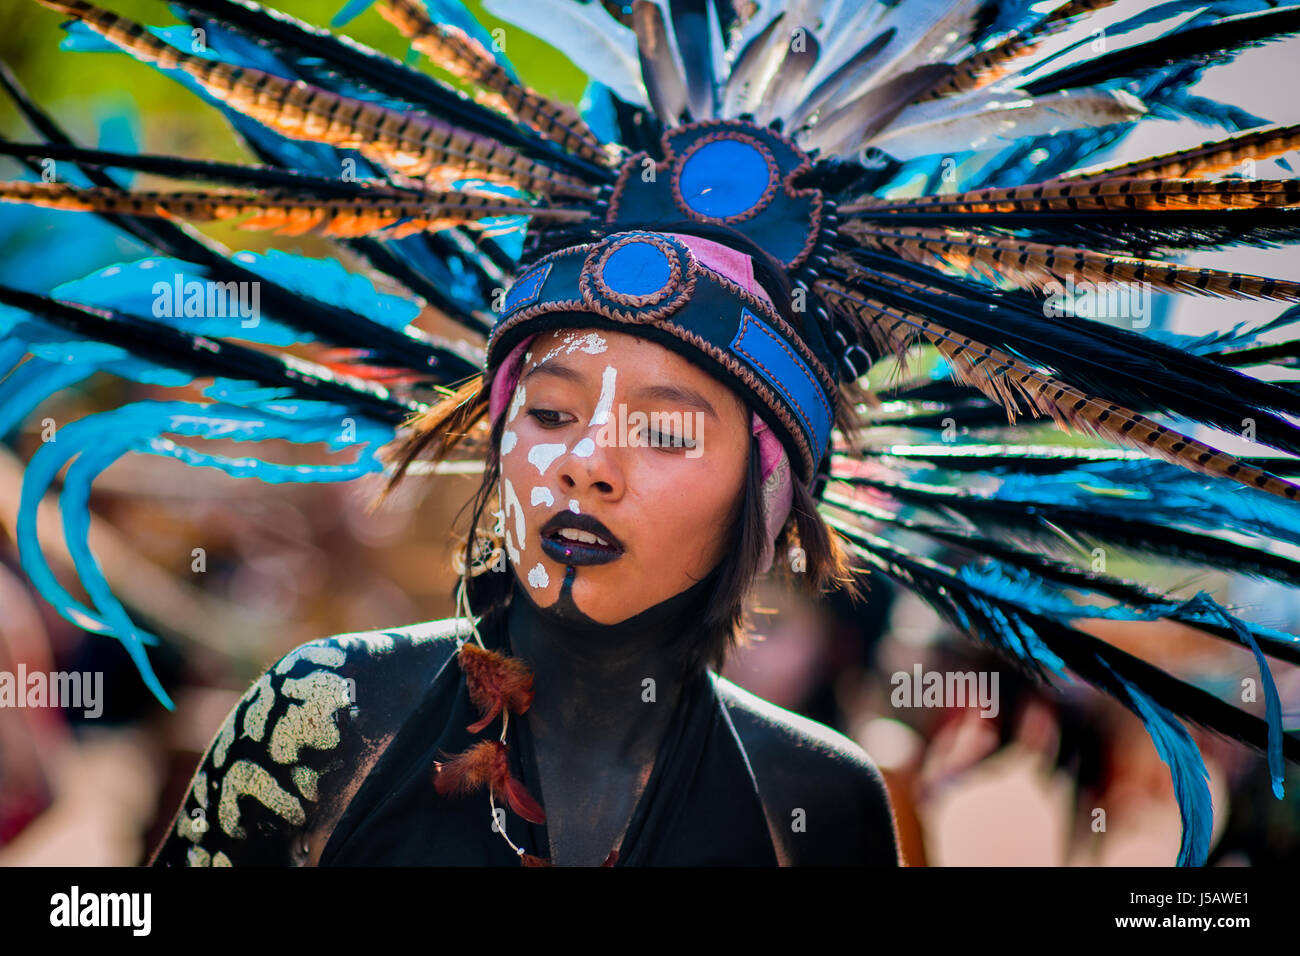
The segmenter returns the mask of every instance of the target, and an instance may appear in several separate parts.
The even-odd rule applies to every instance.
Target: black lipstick
[[[579,566],[604,564],[614,561],[622,555],[625,549],[617,537],[599,521],[590,515],[578,514],[566,510],[556,514],[543,525],[540,532],[542,550],[549,557],[561,564]],[[577,541],[559,534],[564,529],[574,529],[597,537],[606,543]]]

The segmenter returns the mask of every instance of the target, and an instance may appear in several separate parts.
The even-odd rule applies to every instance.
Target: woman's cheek
[[[546,476],[556,460],[567,452],[567,444],[546,440],[547,435],[536,436],[528,434],[534,429],[523,426],[513,439],[502,438],[502,476],[506,517],[506,549],[512,564],[528,587],[537,593],[551,587],[552,579],[543,560],[544,554],[540,549],[540,529],[556,508],[556,500]]]

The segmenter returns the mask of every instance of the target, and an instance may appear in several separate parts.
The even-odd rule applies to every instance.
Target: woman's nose
[[[616,451],[605,436],[606,429],[594,425],[588,433],[562,456],[558,464],[557,478],[565,492],[581,492],[590,490],[604,498],[615,497],[621,493],[623,485],[621,468]]]

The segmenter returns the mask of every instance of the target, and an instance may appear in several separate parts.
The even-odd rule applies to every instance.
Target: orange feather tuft
[[[470,792],[486,784],[490,785],[501,773],[502,767],[508,775],[505,745],[497,741],[482,741],[444,762],[435,762],[435,788],[442,796],[461,795]]]
[[[503,798],[515,813],[530,822],[545,823],[544,810],[520,782],[511,776],[509,770],[508,747],[499,740],[482,741],[444,762],[436,760],[434,785],[437,792],[442,796],[463,795],[486,784],[494,796]]]
[[[481,731],[506,707],[516,714],[523,714],[531,705],[534,695],[532,673],[521,660],[479,647],[472,643],[465,643],[458,654],[471,700],[484,716],[481,720],[468,726],[469,731],[475,733]]]

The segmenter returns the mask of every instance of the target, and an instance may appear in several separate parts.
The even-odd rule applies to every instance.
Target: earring
[[[483,717],[465,728],[471,732],[480,732],[499,716],[502,722],[498,739],[480,741],[461,753],[434,761],[434,787],[441,796],[459,796],[486,788],[493,827],[517,855],[522,866],[551,866],[548,860],[529,853],[509,837],[498,813],[498,797],[525,821],[545,823],[545,810],[528,792],[524,785],[510,774],[507,730],[510,713],[522,715],[530,708],[533,698],[533,676],[524,662],[486,648],[468,600],[467,578],[493,565],[495,557],[483,568],[466,573],[463,559],[459,563],[455,615],[468,621],[471,636],[456,639],[456,655],[470,698]],[[490,534],[475,528],[475,555],[481,540],[489,541],[495,553],[505,554],[500,545],[504,535],[504,508],[499,484],[498,499],[502,506],[495,514],[497,519]]]
[[[505,550],[504,543],[504,506],[500,483],[498,483],[498,510],[494,512],[495,520],[490,532],[477,527],[473,531],[473,541],[470,554],[469,576],[476,577],[488,571],[499,568],[504,571]],[[452,554],[452,563],[456,573],[463,578],[466,574],[466,567],[463,552],[459,549]]]

